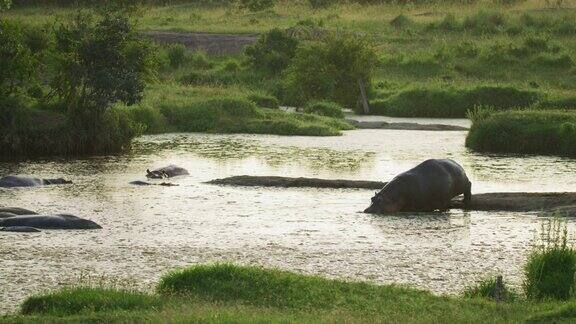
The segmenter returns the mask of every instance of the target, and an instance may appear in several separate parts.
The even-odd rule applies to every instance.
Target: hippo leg
[[[471,191],[471,181],[470,183],[469,181],[468,186],[464,193],[464,201],[463,199],[465,209],[469,209],[471,206],[472,201],[471,200],[472,196]]]

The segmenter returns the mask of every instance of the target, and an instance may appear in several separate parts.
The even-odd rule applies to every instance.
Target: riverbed
[[[0,205],[22,207],[46,213],[66,212],[96,221],[104,229],[91,231],[44,231],[40,233],[0,233],[0,313],[14,312],[26,296],[68,285],[85,283],[151,289],[161,275],[172,269],[198,263],[221,261],[272,267],[342,279],[404,284],[429,290],[439,294],[456,294],[465,286],[487,275],[499,273],[517,287],[521,282],[522,266],[545,218],[530,213],[450,211],[446,213],[414,214],[391,216],[366,215],[360,212],[369,204],[373,191],[348,189],[249,188],[208,185],[204,181],[236,175],[268,175],[385,181],[428,158],[452,158],[463,165],[472,181],[474,193],[498,191],[576,191],[576,160],[558,157],[485,155],[471,152],[464,147],[466,131],[441,132],[390,130],[355,130],[338,137],[291,137],[255,135],[169,134],[139,137],[135,142],[132,154],[67,160],[56,159],[0,164],[0,175],[21,174],[43,177],[65,177],[75,184],[38,188],[0,189]],[[190,170],[190,176],[172,179],[177,186],[130,186],[129,181],[145,179],[145,169],[175,164]],[[572,229],[575,221],[569,220]]]

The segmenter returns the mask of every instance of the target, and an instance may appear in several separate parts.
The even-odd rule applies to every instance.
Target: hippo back
[[[24,226],[45,229],[99,229],[102,227],[90,220],[80,218],[74,215],[62,214],[56,215],[24,215],[4,218],[0,219],[0,226],[6,227],[15,226]]]
[[[20,176],[6,176],[0,179],[0,187],[10,188],[17,187],[27,187],[40,186],[44,185],[44,180],[42,179],[30,177]]]

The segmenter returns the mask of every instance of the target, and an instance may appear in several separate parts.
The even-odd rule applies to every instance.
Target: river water
[[[515,285],[521,284],[521,271],[527,253],[545,218],[529,213],[454,211],[419,215],[376,216],[360,213],[368,205],[373,192],[368,190],[300,189],[222,187],[202,183],[212,179],[236,175],[272,175],[371,180],[387,180],[428,158],[448,157],[462,163],[473,183],[473,192],[508,191],[576,191],[576,160],[564,158],[480,155],[464,148],[465,132],[442,132],[387,130],[355,130],[338,137],[289,137],[254,135],[169,134],[140,137],[136,141],[130,155],[67,160],[46,160],[16,163],[0,163],[0,174],[22,174],[43,177],[63,177],[74,181],[73,185],[0,190],[0,205],[22,207],[45,213],[67,212],[97,221],[104,229],[91,231],[44,231],[40,233],[0,233],[0,313],[15,312],[25,296],[71,284],[99,282],[150,290],[161,275],[172,269],[198,263],[221,261],[280,268],[329,277],[385,283],[399,283],[427,289],[439,294],[457,293],[465,286],[486,275],[500,273]],[[180,186],[169,187],[155,186],[138,187],[127,184],[133,180],[145,180],[145,169],[175,164],[188,169],[192,175],[172,180]]]

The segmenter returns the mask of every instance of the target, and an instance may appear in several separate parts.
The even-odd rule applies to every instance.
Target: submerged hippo
[[[57,215],[21,215],[10,217],[0,218],[0,227],[30,227],[42,229],[101,229],[101,226],[91,220],[83,219],[73,215],[65,214],[59,214]]]
[[[39,232],[41,231],[33,227],[25,226],[9,226],[7,227],[0,227],[0,231],[9,232],[32,233],[35,232]]]
[[[429,159],[415,167],[397,176],[384,186],[384,188],[373,197],[371,204],[364,212],[369,213],[391,213],[405,211],[421,212],[447,209],[453,197],[464,194],[464,206],[469,206],[471,202],[471,183],[465,173],[464,169],[457,163],[449,159]]]
[[[167,186],[178,186],[178,184],[169,183],[165,182],[159,183],[160,184],[153,183],[137,180],[138,181],[133,181],[128,184],[139,186],[148,186],[152,185]]]
[[[37,214],[36,212],[22,208],[16,207],[0,207],[0,213],[9,213],[17,215],[30,215]]]
[[[52,179],[43,179],[31,177],[21,176],[6,176],[1,178],[0,179],[0,187],[10,188],[17,187],[30,187],[47,185],[62,184],[69,184],[73,183],[62,178]]]
[[[147,174],[146,176],[149,178],[156,179],[168,178],[183,175],[189,175],[188,171],[185,169],[174,165],[171,165],[151,171],[148,169],[146,170]]]

